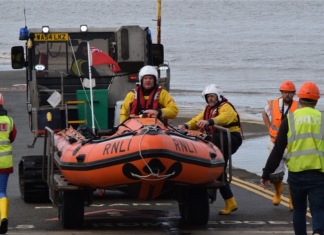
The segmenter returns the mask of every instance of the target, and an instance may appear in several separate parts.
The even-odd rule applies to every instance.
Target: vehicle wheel
[[[59,191],[58,194],[58,200],[57,198],[58,202],[58,218],[61,223],[62,219],[62,196],[63,192],[61,191]]]
[[[185,219],[188,224],[195,225],[205,225],[208,223],[209,217],[209,209],[210,209],[209,205],[209,200],[208,196],[207,189],[197,189],[193,190],[188,190],[188,193],[185,200],[184,209],[184,213]]]
[[[19,163],[19,184],[20,192],[21,196],[25,202],[49,202],[49,189],[46,182],[43,181],[42,176],[42,162],[43,158],[42,154],[37,156],[23,156]]]
[[[185,204],[180,202],[178,202],[179,213],[181,218],[181,219],[185,219]]]
[[[80,228],[83,226],[84,214],[84,195],[83,191],[75,190],[77,191],[62,191],[61,194],[62,205],[58,207],[58,216],[63,228]]]

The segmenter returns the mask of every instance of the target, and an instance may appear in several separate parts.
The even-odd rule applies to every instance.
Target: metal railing
[[[215,141],[217,130],[219,131],[220,139],[220,147],[219,147],[222,153],[224,153],[224,137],[223,133],[226,132],[227,137],[227,141],[228,145],[227,144],[228,150],[228,168],[229,172],[228,173],[229,177],[228,178],[228,182],[231,183],[232,179],[232,159],[231,154],[232,156],[231,149],[232,144],[231,141],[231,135],[229,129],[221,126],[215,125],[214,124],[214,129],[212,138],[212,142],[215,143]],[[225,170],[223,173],[223,178],[225,178]],[[224,157],[225,159],[225,156]]]

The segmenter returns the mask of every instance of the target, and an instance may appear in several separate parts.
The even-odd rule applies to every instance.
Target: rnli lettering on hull
[[[178,138],[172,138],[173,141],[175,145],[176,151],[183,152],[197,153],[197,151],[195,147],[191,141],[189,144],[187,140]]]
[[[103,155],[107,155],[112,154],[122,153],[126,151],[130,151],[130,149],[131,139],[125,140],[119,140],[107,143],[104,148],[103,153]]]

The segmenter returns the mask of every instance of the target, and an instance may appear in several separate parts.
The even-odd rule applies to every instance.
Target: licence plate
[[[67,41],[68,39],[68,33],[50,33],[46,34],[35,34],[34,41]]]

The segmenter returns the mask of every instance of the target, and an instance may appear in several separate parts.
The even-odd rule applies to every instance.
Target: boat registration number
[[[35,34],[34,41],[67,41],[68,39],[68,33],[50,33],[46,34]]]

